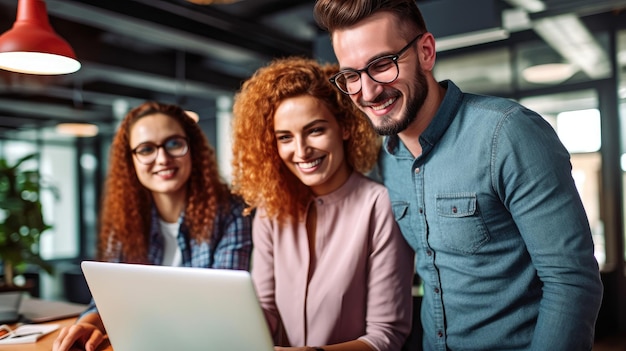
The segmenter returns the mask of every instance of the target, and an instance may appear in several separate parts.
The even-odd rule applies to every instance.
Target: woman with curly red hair
[[[179,106],[152,102],[146,102],[131,110],[122,122],[112,142],[103,205],[100,216],[99,259],[103,261],[193,267],[248,270],[252,248],[251,235],[251,218],[242,214],[244,202],[230,193],[228,185],[221,180],[214,152],[199,126]],[[104,339],[105,330],[93,301],[74,326],[62,329],[54,345],[54,351],[64,351],[77,346],[93,351]]]
[[[361,174],[373,168],[381,142],[368,122],[346,97],[337,91],[327,79],[338,67],[331,65],[321,65],[314,60],[302,58],[285,58],[276,60],[259,70],[244,83],[234,102],[233,177],[233,191],[243,196],[249,206],[247,211],[256,210],[253,223],[253,240],[254,244],[252,274],[257,293],[278,350],[373,350],[384,351],[399,350],[409,332],[411,316],[405,306],[410,303],[413,267],[412,251],[402,237],[394,218],[386,188]]]

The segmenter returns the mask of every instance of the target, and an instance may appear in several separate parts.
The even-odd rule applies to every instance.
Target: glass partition
[[[626,30],[622,30],[617,33],[617,57],[618,73],[617,77],[618,83],[618,114],[619,114],[621,130],[620,135],[621,141],[620,145],[621,157],[622,187],[626,190]],[[626,261],[626,229],[624,229],[623,239],[624,245],[623,259]],[[622,199],[626,205],[626,192]],[[626,212],[621,218],[626,218]],[[626,206],[623,206],[625,212],[626,210]]]
[[[514,90],[513,79],[513,71],[511,63],[511,55],[508,47],[498,48],[499,49],[485,50],[473,53],[438,58],[433,72],[437,80],[452,79],[457,86],[462,90],[466,92],[485,94],[491,94],[503,96],[512,94]]]
[[[27,161],[21,165],[23,169],[38,169],[44,185],[40,195],[44,221],[53,228],[44,231],[41,237],[40,248],[41,257],[47,260],[63,258],[73,258],[78,255],[79,245],[78,227],[79,221],[78,217],[77,192],[78,192],[76,167],[75,163],[76,157],[76,149],[72,143],[47,143],[32,141],[0,140],[0,150],[2,157],[6,158],[9,163],[13,163],[22,157],[34,153],[38,153],[38,158]]]

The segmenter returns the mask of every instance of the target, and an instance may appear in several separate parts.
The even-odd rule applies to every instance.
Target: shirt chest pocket
[[[436,242],[440,242],[448,248],[455,251],[465,254],[473,254],[487,242],[489,241],[489,236],[479,211],[476,194],[470,193],[458,193],[454,194],[440,194],[436,196],[437,225],[433,228],[434,232],[435,236],[430,239]]]

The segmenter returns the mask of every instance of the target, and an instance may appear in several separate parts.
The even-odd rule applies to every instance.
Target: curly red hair
[[[183,109],[178,106],[149,101],[142,104],[131,110],[121,123],[111,145],[107,177],[104,191],[103,204],[100,215],[99,257],[103,260],[118,260],[120,253],[126,262],[147,263],[148,241],[151,222],[152,200],[151,193],[139,181],[135,172],[129,140],[130,130],[136,121],[146,116],[158,113],[164,114],[174,119],[181,125],[188,139],[193,170],[187,182],[187,202],[185,210],[185,223],[190,231],[191,238],[198,241],[209,241],[213,227],[213,222],[219,207],[228,206],[230,193],[228,185],[224,183],[219,174],[215,153],[198,124],[189,117]]]
[[[344,142],[347,163],[353,169],[360,172],[366,172],[372,168],[376,161],[380,145],[380,137],[375,133],[366,117],[354,105],[348,97],[342,94],[329,82],[328,78],[338,70],[338,66],[329,64],[323,65],[312,59],[293,57],[276,59],[266,66],[260,69],[242,85],[241,90],[236,94],[233,107],[233,192],[242,196],[249,206],[247,212],[262,205],[270,217],[282,220],[302,217],[313,194],[284,164],[278,153],[274,131],[274,113],[279,104],[285,99],[305,95],[315,97],[324,103],[335,117],[339,125],[350,133],[350,138]]]

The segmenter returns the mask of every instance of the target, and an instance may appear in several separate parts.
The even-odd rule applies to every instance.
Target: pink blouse
[[[393,351],[400,350],[411,327],[413,260],[413,252],[403,238],[394,218],[386,188],[355,171],[343,186],[331,194],[318,197],[314,200],[317,212],[315,257],[310,258],[305,221],[281,224],[268,218],[262,208],[257,211],[253,224],[253,248],[252,274],[256,290],[277,345],[288,346],[322,346],[359,339],[367,342],[379,351]]]

